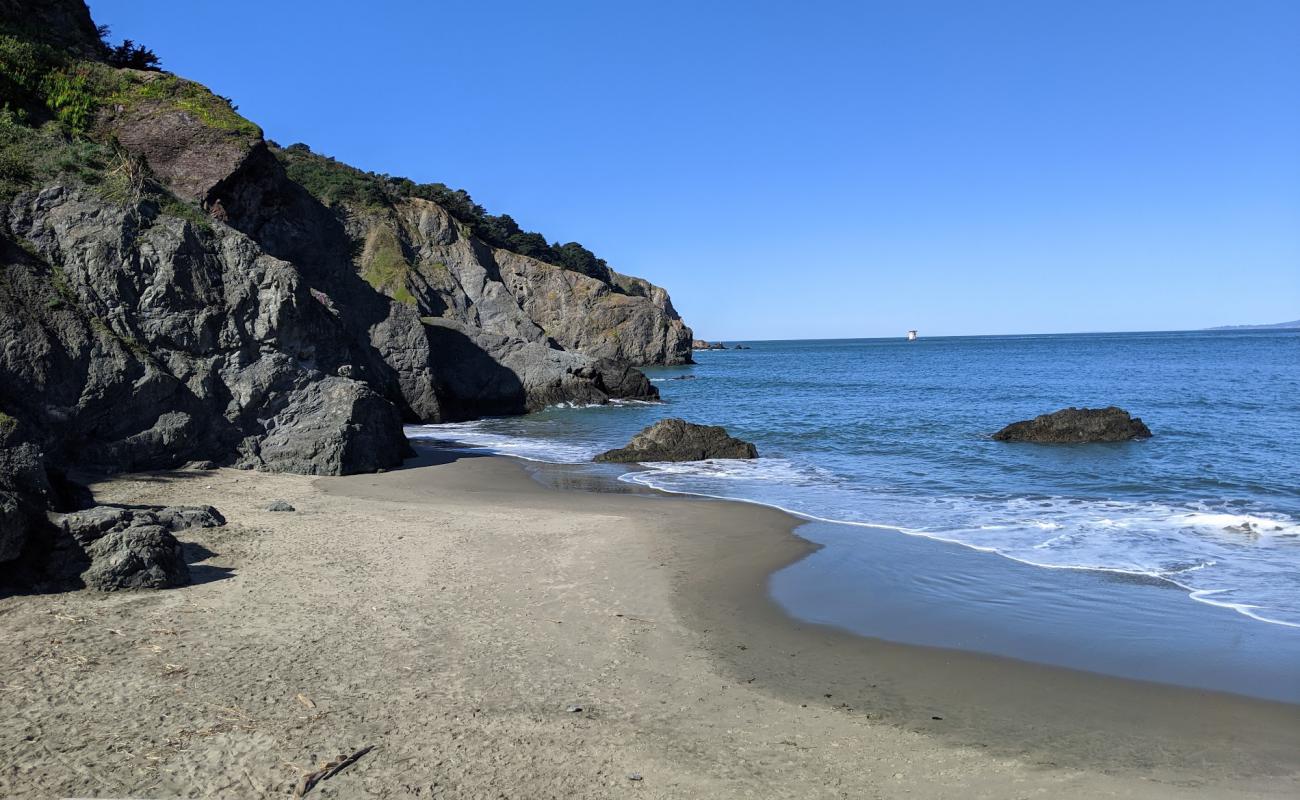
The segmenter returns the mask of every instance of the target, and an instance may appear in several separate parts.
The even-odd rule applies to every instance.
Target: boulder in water
[[[1012,423],[993,435],[994,440],[1016,442],[1069,443],[1118,442],[1151,437],[1152,433],[1142,420],[1115,406],[1111,406],[1103,409],[1068,408],[1029,420]]]
[[[759,457],[754,444],[731,437],[723,427],[698,425],[674,417],[655,423],[634,436],[628,446],[598,454],[593,461],[620,463],[666,461],[691,461],[711,459],[750,459]]]

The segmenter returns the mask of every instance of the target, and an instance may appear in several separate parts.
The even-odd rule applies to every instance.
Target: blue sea
[[[1271,641],[1300,637],[1300,331],[1183,332],[745,342],[753,349],[697,352],[695,366],[647,369],[665,402],[551,408],[529,416],[407,428],[409,437],[450,441],[537,461],[580,464],[664,416],[726,426],[731,434],[757,443],[760,460],[648,465],[619,471],[616,479],[668,491],[744,500],[780,507],[822,524],[800,533],[824,545],[823,551],[773,577],[772,593],[793,615],[874,635],[931,644],[951,644],[942,624],[911,635],[888,615],[864,613],[862,606],[881,602],[862,592],[891,574],[906,574],[913,585],[946,580],[927,573],[924,551],[896,552],[900,536],[940,543],[945,573],[961,575],[928,595],[941,604],[968,606],[949,620],[950,630],[966,630],[961,613],[1026,615],[1030,583],[1108,579],[1127,588],[1119,593],[1077,587],[1066,595],[1093,615],[1118,621],[1142,615],[1133,607],[1183,609],[1194,622],[1194,607],[1209,608],[1229,639],[1255,629]],[[1003,443],[989,437],[1005,424],[1068,406],[1120,406],[1142,418],[1156,435],[1128,443],[1061,446]],[[978,634],[969,647],[1035,660],[1058,661],[1050,634],[1056,612],[1045,611],[1015,631]],[[1091,668],[1086,647],[1066,665]],[[1037,624],[1046,645],[1024,645]],[[1269,658],[1246,648],[1241,659]],[[987,585],[995,574],[1007,591]]]

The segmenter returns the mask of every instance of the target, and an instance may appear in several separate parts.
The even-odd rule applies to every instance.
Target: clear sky
[[[385,1],[90,0],[96,21],[159,52],[165,68],[210,85],[283,145],[298,142],[363,168],[466,189],[481,204],[555,240],[583,242],[617,269],[664,284],[697,336],[720,339],[878,336],[919,328],[923,335],[1169,329],[1300,319],[1300,3],[1295,0],[878,0],[874,2],[678,2],[674,0]]]

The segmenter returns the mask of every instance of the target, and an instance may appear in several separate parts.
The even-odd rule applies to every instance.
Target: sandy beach
[[[402,470],[340,479],[226,470],[117,476],[92,487],[99,502],[150,505],[212,503],[229,519],[226,528],[184,531],[195,585],[161,592],[16,596],[0,598],[1,797],[283,797],[323,762],[373,745],[355,764],[313,788],[310,796],[491,798],[610,797],[1191,797],[1294,797],[1300,790],[1300,707],[1116,679],[965,653],[876,642],[788,619],[766,596],[767,575],[812,547],[792,534],[794,518],[762,506],[652,494],[550,489],[510,459],[430,454]],[[293,504],[293,514],[263,510],[277,498]]]

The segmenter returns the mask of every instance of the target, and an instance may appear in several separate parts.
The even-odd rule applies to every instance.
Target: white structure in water
[[[917,330],[909,330],[907,334],[907,341],[913,341],[917,339]]]

